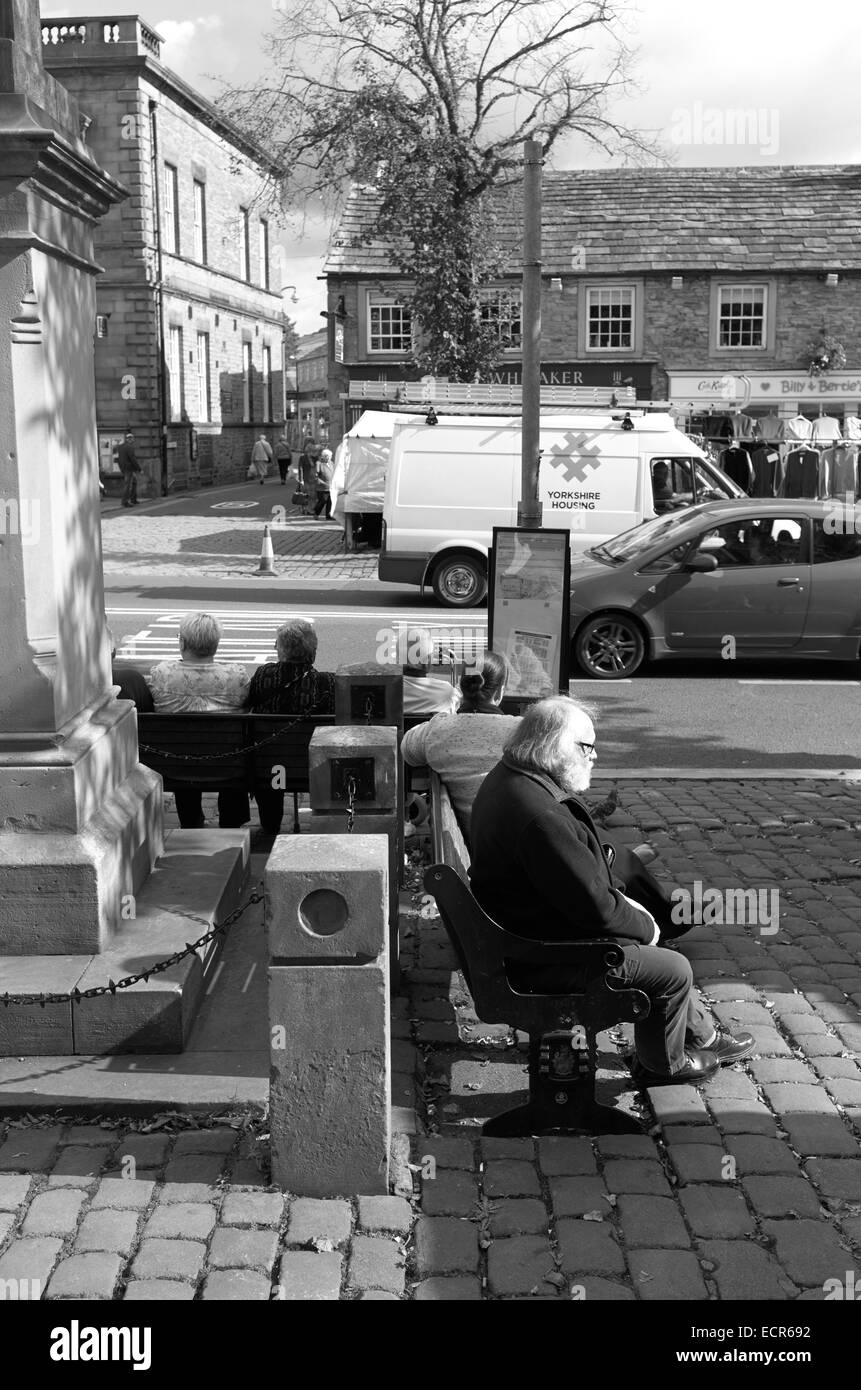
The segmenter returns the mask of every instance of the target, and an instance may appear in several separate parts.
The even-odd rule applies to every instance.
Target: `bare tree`
[[[501,254],[494,240],[491,190],[519,179],[523,140],[538,139],[548,157],[563,137],[577,136],[613,155],[642,163],[658,154],[653,139],[615,123],[608,108],[629,89],[632,54],[622,37],[627,18],[626,6],[599,0],[378,0],[281,0],[279,22],[267,51],[275,82],[226,91],[223,102],[231,117],[271,149],[285,172],[275,191],[283,208],[319,199],[334,210],[348,186],[359,184],[376,190],[376,210],[359,236],[388,241],[396,268],[414,284],[410,302],[423,330],[415,361],[424,368],[466,379],[487,371],[501,347],[493,325],[482,318],[479,287],[500,273]]]

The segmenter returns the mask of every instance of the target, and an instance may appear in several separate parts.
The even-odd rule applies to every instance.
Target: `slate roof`
[[[861,166],[807,166],[719,167],[557,171],[544,171],[542,257],[544,275],[571,273],[571,247],[585,248],[584,275],[697,271],[759,272],[861,269]],[[353,187],[333,236],[326,264],[326,273],[393,274],[384,242],[357,247],[348,244],[372,216],[376,200],[373,188]],[[505,249],[510,273],[520,273],[522,186],[496,189],[497,233]]]

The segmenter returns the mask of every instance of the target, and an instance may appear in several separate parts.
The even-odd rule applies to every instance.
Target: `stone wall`
[[[178,255],[162,254],[164,340],[172,326],[181,330],[182,400],[172,411],[167,371],[167,485],[169,492],[243,478],[253,441],[263,427],[274,442],[283,410],[281,285],[284,277],[275,227],[270,223],[269,290],[264,287],[258,230],[261,171],[177,99],[155,84],[141,62],[72,69],[50,51],[45,61],[58,63],[58,79],[79,97],[83,110],[93,118],[86,137],[95,157],[130,189],[130,198],[108,215],[97,233],[96,253],[105,270],[97,285],[97,313],[106,316],[107,336],[96,338],[97,412],[103,470],[125,429],[133,429],[142,466],[141,496],[162,492],[155,206],[149,102],[157,103],[159,194],[162,199],[164,162],[177,167],[179,240]],[[206,183],[206,264],[195,261],[193,180]],[[197,364],[198,333],[209,334],[209,413],[200,400]],[[240,277],[238,223],[240,206],[249,207],[250,284]],[[251,343],[251,419],[244,421],[243,342]],[[271,413],[264,408],[263,347],[271,353]],[[191,459],[191,429],[197,430],[198,458]],[[108,491],[117,492],[121,480],[108,476]]]

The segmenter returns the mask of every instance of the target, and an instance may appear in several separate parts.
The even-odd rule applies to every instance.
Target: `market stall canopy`
[[[343,438],[336,451],[331,491],[333,505],[332,516],[343,528],[346,514],[382,513],[389,454],[392,435],[395,424],[415,420],[415,414],[369,410],[364,413]]]

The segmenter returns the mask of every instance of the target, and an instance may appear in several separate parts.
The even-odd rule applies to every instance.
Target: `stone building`
[[[41,27],[44,67],[76,97],[89,122],[85,138],[96,159],[131,191],[127,200],[109,213],[96,231],[96,254],[105,271],[97,283],[96,380],[100,469],[104,478],[116,473],[115,451],[126,429],[133,429],[143,467],[142,494],[156,495],[242,478],[253,440],[263,427],[272,441],[283,412],[283,314],[273,230],[259,202],[263,174],[272,167],[266,152],[251,143],[206,100],[160,63],[160,36],[136,15],[44,21]]]
[[[709,434],[709,419],[734,407],[756,417],[827,413],[838,418],[861,411],[861,168],[854,166],[777,166],[750,168],[669,168],[545,172],[543,182],[541,371],[545,384],[563,387],[635,388],[638,401],[672,402],[693,432]],[[330,398],[334,439],[366,408],[386,406],[402,383],[418,376],[408,365],[412,325],[402,299],[404,287],[381,241],[360,242],[375,207],[373,190],[354,188],[333,238],[326,268],[331,329]],[[497,235],[506,253],[506,274],[484,292],[486,319],[497,326],[504,346],[494,379],[502,386],[520,383],[522,195],[516,187],[495,194]],[[829,338],[843,347],[828,371],[810,374],[810,361]]]
[[[300,439],[309,434],[319,443],[327,443],[329,434],[328,374],[329,370],[328,332],[326,328],[304,336],[299,341],[295,352],[296,398],[296,413]]]

